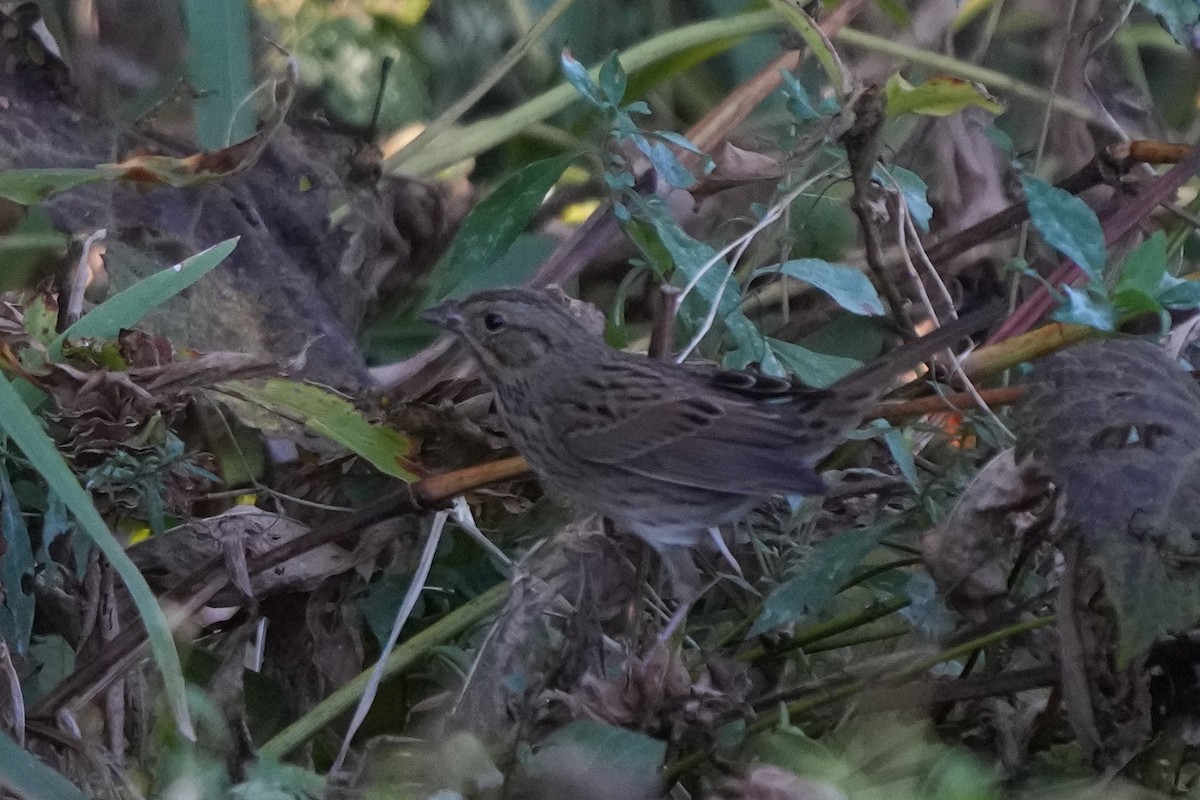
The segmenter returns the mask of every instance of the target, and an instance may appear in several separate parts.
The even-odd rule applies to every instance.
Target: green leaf
[[[1077,197],[1042,180],[1026,175],[1021,177],[1031,221],[1049,245],[1073,261],[1094,281],[1100,279],[1107,257],[1102,229],[1094,211]]]
[[[1116,290],[1133,289],[1151,296],[1158,294],[1167,275],[1167,261],[1166,238],[1162,231],[1158,231],[1127,255]]]
[[[1186,309],[1200,307],[1200,281],[1192,280],[1181,280],[1161,293],[1157,299],[1165,307],[1171,309]]]
[[[499,286],[518,286],[525,283],[554,249],[554,242],[547,237],[522,233],[508,250],[487,270],[480,270],[466,277],[455,291],[460,296]],[[370,364],[387,363],[401,360],[430,343],[438,331],[407,310],[401,314],[386,318],[373,326],[367,335],[366,354]]]
[[[100,168],[71,168],[69,169],[41,169],[9,170],[0,172],[0,196],[22,205],[32,205],[52,195],[71,188],[111,179],[115,176],[111,171]]]
[[[771,0],[771,5],[779,13],[795,28],[825,72],[830,84],[839,96],[845,96],[848,92],[848,84],[840,59],[828,38],[804,10],[800,3],[793,0]]]
[[[1163,26],[1179,44],[1190,48],[1194,46],[1191,29],[1200,22],[1200,4],[1194,0],[1139,0],[1140,5],[1157,17]]]
[[[322,796],[326,781],[323,776],[297,766],[268,759],[261,759],[253,762],[246,771],[245,780],[229,789],[228,796],[229,800],[298,800]]]
[[[172,267],[160,271],[142,280],[110,298],[86,314],[55,339],[49,348],[52,359],[57,359],[61,354],[63,343],[68,338],[113,338],[122,329],[132,327],[149,311],[172,298],[204,276],[222,262],[235,249],[239,236],[213,246]]]
[[[641,134],[630,137],[633,143],[647,158],[651,163],[658,175],[674,188],[685,189],[693,185],[696,181],[695,177],[677,158],[672,150],[664,142],[652,140]]]
[[[920,482],[916,467],[912,443],[905,437],[904,432],[884,420],[872,420],[871,427],[882,431],[885,445],[901,474],[913,489],[920,491]]]
[[[649,224],[675,265],[671,283],[682,288],[709,265],[692,290],[682,301],[678,316],[682,333],[690,337],[700,328],[715,302],[717,305],[716,320],[737,319],[730,316],[737,312],[740,304],[741,290],[737,282],[727,275],[729,269],[726,260],[716,258],[716,251],[710,246],[693,238],[683,230],[659,197],[634,194],[628,197],[630,205],[636,208],[639,218]],[[655,261],[653,252],[647,254],[651,261]]]
[[[599,89],[606,98],[611,106],[617,106],[622,102],[626,92],[627,82],[627,77],[620,63],[618,52],[614,50],[601,67],[599,74]]]
[[[822,115],[813,105],[806,89],[794,74],[785,70],[779,70],[782,78],[782,86],[781,90],[785,98],[785,105],[788,111],[801,122],[808,122],[820,119]]]
[[[194,734],[186,701],[186,689],[179,659],[172,637],[170,626],[151,589],[112,533],[46,433],[6,377],[0,375],[0,427],[25,455],[31,464],[72,513],[82,529],[109,561],[126,586],[147,634],[152,655],[162,677],[167,701],[181,734],[193,740]]]
[[[551,734],[539,749],[539,754],[549,748],[566,746],[580,751],[586,761],[598,766],[604,765],[627,775],[644,774],[649,786],[654,786],[666,753],[666,742],[648,736],[644,734],[592,720],[583,719],[571,722]]]
[[[67,250],[68,237],[56,229],[47,213],[39,205],[28,209],[25,216],[17,225],[0,236],[0,292],[21,288],[32,288],[44,277],[56,269]],[[1,181],[5,173],[0,173]]]
[[[184,0],[182,5],[188,33],[187,75],[190,86],[198,90],[199,96],[193,101],[197,138],[202,147],[210,150],[224,147],[230,143],[248,138],[256,131],[255,103],[243,102],[254,90],[250,38],[251,23],[247,0]]]
[[[876,167],[877,171],[890,175],[899,190],[902,199],[913,221],[920,231],[927,233],[933,210],[927,199],[928,191],[928,186],[918,175],[902,167],[892,165],[885,169],[881,166]],[[889,182],[880,181],[887,187]]]
[[[752,362],[757,362],[760,370],[769,375],[784,376],[787,371],[770,346],[769,341],[746,315],[738,309],[723,318],[722,322],[734,348],[726,352],[722,361],[723,366],[728,369],[743,369]]]
[[[57,336],[56,326],[58,313],[57,303],[50,304],[48,295],[39,294],[26,302],[24,310],[24,327],[26,332],[36,341],[47,347]]]
[[[565,49],[561,55],[561,63],[564,76],[570,85],[586,100],[598,109],[606,112],[610,110],[610,105],[600,88],[592,79],[587,69]]]
[[[1128,255],[1112,298],[1115,305],[1123,311],[1160,311],[1164,308],[1179,309],[1196,308],[1200,303],[1200,283],[1177,278],[1168,273],[1167,245],[1166,236],[1159,230]]]
[[[15,793],[25,800],[88,800],[68,779],[43,763],[40,759],[21,747],[5,732],[0,732],[0,785]]]
[[[0,460],[0,530],[6,548],[0,558],[0,584],[3,588],[3,601],[0,605],[0,634],[14,651],[23,656],[28,652],[34,617],[34,598],[25,588],[34,568],[34,556],[31,542],[18,499],[13,490],[5,463]]]
[[[898,74],[893,74],[888,81],[885,88],[887,117],[893,118],[906,114],[914,114],[941,117],[952,115],[970,107],[977,107],[994,115],[1002,114],[1005,110],[1003,104],[993,96],[980,84],[949,76],[935,77],[915,87]]]
[[[1088,326],[1101,331],[1112,331],[1115,327],[1117,314],[1116,310],[1108,297],[1095,293],[1069,286],[1062,286],[1066,302],[1052,314],[1052,319],[1061,322]]]
[[[863,365],[855,359],[825,354],[791,343],[767,337],[767,342],[782,364],[806,385],[816,388],[826,388]]]
[[[1120,318],[1130,314],[1136,314],[1149,312],[1162,313],[1165,309],[1158,299],[1137,289],[1126,289],[1113,292],[1110,299],[1114,310],[1115,317]]]
[[[746,637],[751,638],[784,625],[801,623],[821,613],[850,577],[866,555],[894,530],[894,525],[886,524],[852,530],[826,540],[817,545],[802,565],[798,573],[774,589],[765,599],[760,614]]]
[[[509,253],[522,239],[522,235],[546,196],[572,160],[572,156],[566,155],[533,162],[508,177],[468,214],[454,240],[430,272],[426,289],[419,297],[374,323],[365,335],[368,360],[375,363],[406,356],[429,343],[439,333],[435,328],[417,317],[417,312],[444,298],[462,297],[480,290],[523,283],[541,262],[509,258]],[[535,251],[529,248],[516,255],[527,256]]]
[[[869,316],[878,316],[884,314],[884,307],[873,284],[860,270],[843,264],[837,264],[814,258],[807,258],[787,261],[780,264],[756,270],[750,277],[754,278],[769,274],[779,273],[807,283],[829,295],[838,305],[854,314]]]
[[[492,273],[491,267],[502,257],[526,228],[548,193],[574,158],[570,154],[533,162],[511,175],[469,213],[454,240],[430,273],[426,304],[449,297],[461,297],[480,286],[479,275]]]
[[[364,458],[382,472],[407,482],[415,481],[418,477],[406,468],[406,459],[411,451],[411,441],[391,428],[371,424],[351,403],[316,386],[282,379],[269,379],[264,382],[230,381],[220,384],[220,390],[262,407],[275,414],[302,424],[310,430],[335,442]]]

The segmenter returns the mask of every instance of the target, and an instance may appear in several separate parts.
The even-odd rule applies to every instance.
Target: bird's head
[[[595,310],[576,303],[559,290],[501,289],[479,292],[461,300],[448,300],[421,313],[423,319],[458,335],[466,343],[491,379],[531,373],[585,359],[606,348],[601,337],[603,321]]]

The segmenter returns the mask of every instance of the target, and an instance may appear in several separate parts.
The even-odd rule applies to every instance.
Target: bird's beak
[[[447,300],[420,313],[420,317],[427,322],[439,327],[456,332],[461,330],[463,322],[460,304],[454,300]]]

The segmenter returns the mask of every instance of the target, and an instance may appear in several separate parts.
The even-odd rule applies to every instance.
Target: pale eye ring
[[[501,313],[493,311],[485,314],[483,318],[484,327],[490,332],[494,332],[498,331],[505,326],[506,322],[505,318]]]

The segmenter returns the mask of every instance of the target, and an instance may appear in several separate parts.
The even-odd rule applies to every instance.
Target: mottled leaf
[[[417,476],[408,469],[407,457],[411,450],[411,442],[403,435],[388,427],[371,424],[351,403],[316,386],[282,379],[271,379],[264,382],[232,381],[221,384],[220,390],[286,418],[303,424],[310,430],[335,442],[364,458],[382,472],[408,482],[415,481]]]
[[[1200,622],[1200,390],[1190,376],[1150,343],[1135,339],[1084,343],[1040,360],[1017,418],[1018,456],[1033,456],[1063,494],[1064,528],[1077,534],[1087,563],[1099,566],[1116,619],[1119,638],[1118,656],[1122,665],[1143,652],[1161,636],[1186,630]]]

